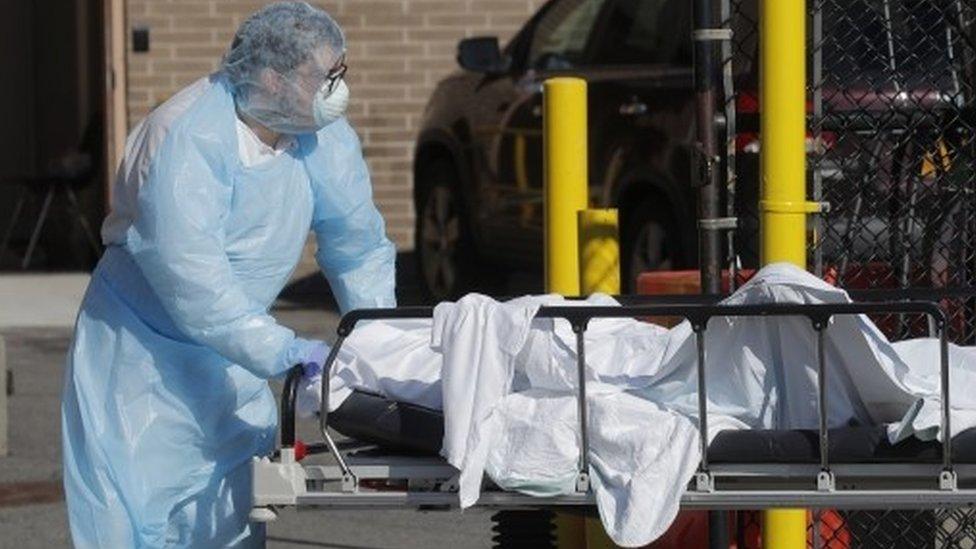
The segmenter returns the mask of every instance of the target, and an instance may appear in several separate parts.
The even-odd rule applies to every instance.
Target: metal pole
[[[714,42],[719,37],[713,32],[711,0],[695,0],[694,9],[695,30],[693,34],[695,45],[694,67],[696,96],[696,121],[699,151],[702,156],[704,171],[700,173],[699,190],[699,258],[702,293],[715,295],[721,292],[721,273],[722,257],[721,232],[724,227],[718,222],[721,217],[718,167],[719,163],[717,136],[715,125],[716,99],[716,83],[719,66],[716,62]]]
[[[823,180],[821,167],[824,161],[824,152],[822,136],[823,114],[823,0],[814,0],[814,6],[812,20],[813,27],[812,48],[813,108],[813,132],[815,147],[812,176],[813,188],[813,200],[818,203],[823,203]],[[815,239],[813,243],[814,255],[814,274],[819,278],[823,278],[823,254],[824,220],[823,216],[814,216],[814,231]],[[838,280],[843,278],[846,266],[838,270]]]
[[[580,427],[580,446],[579,471],[576,486],[577,492],[587,493],[590,489],[589,476],[589,448],[588,421],[586,400],[585,359],[585,325],[574,325],[573,329],[576,334],[577,352],[578,396],[578,415]]]
[[[721,221],[718,139],[715,122],[716,118],[717,82],[721,66],[716,57],[715,40],[728,41],[729,35],[713,28],[713,15],[712,0],[694,0],[694,60],[696,103],[696,121],[699,151],[702,157],[704,170],[700,173],[699,204],[699,263],[702,293],[714,295],[721,293],[722,245],[722,230],[733,228]],[[702,333],[697,333],[699,349],[699,373],[700,427],[703,436],[702,463],[703,472],[707,474],[707,420],[705,406],[704,353]],[[728,529],[726,511],[710,511],[709,516],[709,548],[715,549],[728,547]],[[734,269],[729,272],[730,277],[734,276]]]
[[[737,181],[736,158],[736,137],[737,133],[735,87],[733,70],[732,35],[731,11],[730,0],[720,0],[720,18],[723,28],[730,32],[729,39],[722,41],[721,50],[721,57],[724,99],[726,151],[725,155],[726,168],[725,189],[726,215],[730,220],[736,217],[736,189]],[[736,230],[729,230],[726,234],[726,247],[729,283],[729,291],[734,292],[737,286],[739,260],[735,246]]]
[[[543,128],[545,195],[545,291],[570,296],[580,295],[579,278],[577,212],[586,209],[588,201],[587,150],[587,85],[583,79],[558,77],[544,82],[544,111]]]
[[[763,264],[786,261],[806,269],[806,215],[814,210],[805,198],[806,156],[805,146],[806,126],[806,58],[805,0],[760,0],[761,130],[761,254]],[[781,549],[806,548],[807,512],[801,509],[776,509],[763,512],[763,547]]]
[[[805,141],[805,77],[805,0],[762,0],[760,17],[761,107],[761,173],[762,199],[760,205],[762,216],[762,262],[766,264],[785,261],[806,268],[806,214],[816,212],[816,207],[805,200],[805,178],[806,164]]]

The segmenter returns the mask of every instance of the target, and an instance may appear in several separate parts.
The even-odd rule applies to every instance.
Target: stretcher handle
[[[751,317],[792,316],[805,317],[814,322],[828,323],[831,317],[838,315],[893,313],[915,313],[930,315],[940,327],[946,324],[945,314],[936,303],[923,301],[841,303],[833,304],[762,304],[732,305],[720,304],[710,305],[669,303],[657,305],[599,306],[543,306],[535,318],[562,318],[574,325],[584,325],[590,320],[596,318],[625,318],[659,316],[685,317],[693,326],[704,326],[713,317]]]
[[[282,448],[289,448],[294,447],[295,442],[296,424],[296,413],[297,393],[300,380],[303,374],[303,366],[299,364],[292,367],[289,371],[285,379],[281,402],[281,444]]]
[[[319,422],[320,431],[326,446],[335,459],[343,474],[342,487],[344,492],[354,492],[358,490],[358,479],[345,460],[328,430],[328,425],[330,402],[329,398],[330,392],[329,382],[333,365],[337,359],[340,349],[359,321],[366,320],[431,318],[433,314],[433,307],[404,307],[397,308],[357,309],[343,315],[337,328],[337,339],[326,360],[322,374],[323,380],[321,386],[321,404]]]
[[[431,307],[403,307],[401,308],[391,308],[359,309],[351,311],[343,315],[337,328],[337,332],[340,337],[346,337],[351,334],[353,330],[360,321],[369,320],[414,319],[432,318],[434,309]]]
[[[626,300],[636,303],[620,306],[545,306],[540,308],[536,318],[564,318],[573,325],[584,326],[590,318],[624,318],[648,316],[679,316],[687,319],[694,324],[705,324],[709,318],[720,316],[804,316],[813,320],[827,321],[831,316],[841,314],[906,313],[928,314],[944,326],[946,321],[944,312],[936,303],[929,301],[891,301],[827,304],[764,304],[734,305],[712,304],[713,296],[697,296],[693,299],[681,299],[688,296],[648,296],[654,299],[636,299],[629,295]],[[348,336],[360,321],[367,320],[433,318],[434,307],[402,307],[395,308],[359,309],[348,312],[341,319],[336,332],[341,336]],[[867,297],[871,292],[859,292],[859,296]],[[887,297],[886,293],[877,297]]]

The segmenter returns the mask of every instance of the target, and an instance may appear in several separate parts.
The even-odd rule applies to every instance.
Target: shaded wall
[[[102,35],[101,0],[47,0],[43,2],[15,0],[4,0],[0,5],[4,17],[0,18],[0,70],[4,75],[5,85],[0,86],[0,118],[4,123],[0,131],[0,178],[20,178],[43,174],[64,155],[78,150],[88,129],[95,163],[99,163],[102,144],[98,128],[101,123],[104,74],[101,39]],[[82,266],[92,261],[91,253],[82,247],[77,223],[67,220],[62,201],[56,201],[42,239],[38,265],[57,268]],[[90,184],[79,188],[79,198],[90,221],[96,225],[101,220],[104,170],[97,169]],[[38,214],[40,196],[33,196],[14,235],[14,245],[22,247]],[[0,203],[0,231],[5,230],[20,188],[3,186],[4,199]]]

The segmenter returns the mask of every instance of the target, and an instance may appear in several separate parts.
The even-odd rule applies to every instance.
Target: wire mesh
[[[976,343],[976,182],[973,172],[976,143],[974,139],[974,69],[976,65],[976,3],[967,0],[810,0],[808,24],[808,186],[813,199],[823,204],[824,212],[811,220],[810,262],[816,272],[846,288],[944,288],[947,310],[953,317],[953,341]],[[727,25],[735,32],[731,48],[726,50],[725,62],[733,76],[725,115],[735,132],[728,136],[728,186],[734,190],[733,211],[740,220],[734,250],[744,268],[758,265],[759,217],[759,165],[758,12],[756,0],[731,0]],[[901,338],[916,334],[911,327],[899,322],[890,335]]]
[[[944,304],[952,318],[953,340],[972,344],[976,330],[971,290],[976,286],[976,206],[973,175],[974,146],[973,119],[974,96],[973,61],[976,54],[973,31],[976,5],[958,0],[816,0],[810,4],[812,18],[821,20],[821,34],[811,36],[811,55],[821,68],[812,72],[811,93],[822,96],[821,105],[812,113],[813,145],[809,160],[811,175],[820,179],[819,199],[830,207],[817,221],[812,250],[818,272],[831,272],[841,287],[926,288],[946,289]],[[895,323],[892,336],[900,338],[916,335],[906,323]]]
[[[822,204],[824,211],[810,220],[809,263],[818,275],[844,288],[904,290],[906,298],[923,289],[928,298],[938,300],[948,314],[950,341],[976,345],[976,115],[976,0],[807,0],[808,101],[808,196]],[[758,57],[759,23],[758,0],[722,0],[726,27],[733,30],[732,44],[723,49],[726,100],[728,209],[738,218],[730,262],[744,269],[757,268],[759,261],[759,174],[760,166]],[[944,509],[933,511],[878,510],[874,511],[814,510],[807,539],[811,547],[838,549],[855,547],[976,548],[976,514],[970,509]],[[892,340],[931,335],[934,328],[921,319],[892,316],[873,319]],[[759,530],[758,513],[739,513],[739,533]]]

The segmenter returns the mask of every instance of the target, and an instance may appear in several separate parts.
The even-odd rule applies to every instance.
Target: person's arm
[[[312,226],[318,246],[316,259],[327,279],[342,312],[363,308],[395,307],[395,271],[396,249],[386,235],[384,220],[373,203],[371,181],[358,138],[345,119],[340,119],[319,132],[315,137],[317,141],[305,160],[312,183],[315,203]]]
[[[233,363],[238,364],[265,379],[282,373],[309,353],[314,343],[296,337],[292,331],[278,324],[261,305],[252,301],[244,292],[236,279],[225,251],[223,222],[228,214],[232,195],[232,187],[198,148],[189,138],[177,134],[168,136],[158,151],[138,194],[138,211],[127,241],[127,248],[175,324],[190,339],[215,351]]]

